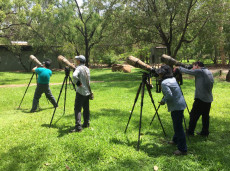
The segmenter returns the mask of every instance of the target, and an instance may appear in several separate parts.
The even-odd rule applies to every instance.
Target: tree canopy
[[[78,0],[67,0],[63,1],[55,0],[0,0],[0,33],[1,43],[5,44],[13,40],[19,40],[28,41],[33,47],[46,48],[55,52],[70,57],[81,54],[85,55],[87,60],[87,66],[92,56],[104,56],[108,54],[114,53],[118,55],[136,49],[150,48],[156,46],[165,46],[167,49],[167,54],[175,58],[179,58],[178,55],[185,55],[192,58],[195,56],[206,56],[216,64],[220,58],[225,65],[226,58],[229,54],[230,45],[229,44],[229,13],[230,2],[226,0],[217,1],[213,0],[208,1],[202,0],[164,0],[160,1],[154,0],[139,1],[127,0],[123,1],[119,0],[91,0],[85,1],[80,5]]]

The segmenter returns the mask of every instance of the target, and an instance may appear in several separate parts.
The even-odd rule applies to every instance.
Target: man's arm
[[[198,74],[200,71],[199,69],[188,69],[181,67],[179,67],[179,70],[183,73],[189,74],[190,75],[194,75],[194,76]]]
[[[32,71],[33,72],[35,72],[35,69],[37,69],[37,66],[33,68]]]
[[[79,73],[79,69],[78,71],[77,67],[73,73],[73,83],[76,84],[79,80],[79,76],[78,78]]]
[[[173,98],[173,95],[170,89],[167,85],[163,84],[161,85],[162,91],[164,96],[161,102],[165,103],[166,102]]]

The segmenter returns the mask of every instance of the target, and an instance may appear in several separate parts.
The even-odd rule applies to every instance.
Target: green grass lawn
[[[138,136],[140,113],[140,96],[137,102],[126,133],[124,133],[141,79],[142,74],[139,69],[135,69],[131,74],[119,73],[120,72],[112,73],[110,69],[91,69],[92,89],[95,95],[95,99],[90,101],[91,121],[91,126],[80,133],[68,133],[73,127],[75,122],[74,115],[74,108],[75,92],[70,84],[67,88],[66,106],[64,114],[64,90],[59,102],[59,108],[56,110],[51,128],[49,126],[54,109],[50,103],[48,103],[44,95],[40,98],[40,111],[33,113],[29,113],[32,103],[33,96],[36,86],[30,86],[19,110],[17,108],[25,91],[26,87],[8,87],[0,88],[0,170],[6,171],[31,170],[125,170],[154,170],[154,166],[158,166],[158,170],[214,170],[229,170],[230,166],[230,143],[229,130],[230,117],[229,113],[230,109],[230,98],[229,83],[222,81],[217,77],[215,77],[215,83],[213,91],[214,99],[211,110],[210,130],[211,134],[208,138],[204,138],[197,136],[187,138],[188,152],[188,156],[175,156],[171,153],[176,150],[175,146],[168,145],[166,141],[171,139],[173,132],[172,121],[166,106],[161,106],[159,112],[160,117],[167,135],[165,138],[159,122],[156,117],[150,127],[150,123],[155,112],[154,108],[146,90],[143,109],[140,150],[136,151]],[[0,85],[19,84],[28,84],[32,74],[28,73],[0,72]],[[182,88],[187,103],[190,110],[192,106],[194,94],[194,80],[190,77],[186,77]],[[56,71],[51,78],[51,83],[62,83],[65,75],[64,72]],[[50,85],[52,92],[56,99],[60,93],[61,85]],[[155,86],[152,90],[153,98],[157,106],[163,95],[155,92]],[[185,118],[188,127],[189,115],[185,109]],[[196,131],[200,131],[201,127],[201,120],[199,120]],[[35,84],[35,77],[31,82]]]

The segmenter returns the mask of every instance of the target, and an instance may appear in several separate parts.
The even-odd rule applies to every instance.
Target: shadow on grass
[[[57,112],[53,113],[52,112],[52,116],[51,118],[50,119],[50,123],[48,124],[44,124],[40,125],[43,127],[52,128],[58,129],[58,133],[59,133],[58,137],[62,137],[70,133],[71,130],[74,129],[74,126],[70,126],[63,124],[59,125],[61,124],[57,125],[59,124],[57,123],[63,119],[74,118],[74,114],[68,114],[64,113],[64,110],[63,113],[61,116],[56,113]],[[53,116],[52,124],[51,121],[51,120]]]
[[[25,82],[23,82],[28,84],[30,80],[30,79],[32,76],[32,73],[20,72],[14,73],[16,72],[9,72],[3,73],[5,72],[0,72],[1,79],[0,80],[0,85],[8,85],[9,83],[13,84],[11,83],[17,82],[23,80],[25,80]],[[10,77],[9,79],[6,75],[5,77],[6,74],[14,75],[15,77],[10,79]],[[29,78],[30,77],[26,78],[25,76],[23,79],[21,75],[28,75],[28,76],[30,75],[31,77]],[[17,75],[20,75],[19,77],[21,78],[17,78]],[[36,79],[35,75],[34,78],[35,79]]]
[[[50,124],[43,124],[40,126],[48,128],[53,128],[58,129],[58,131],[59,135],[57,137],[59,138],[64,136],[70,133],[71,130],[75,128],[72,126],[60,125],[62,126],[54,124],[53,123],[50,127]]]
[[[23,167],[24,169],[25,170],[36,170],[41,166],[41,162],[43,162],[39,159],[43,158],[44,160],[44,154],[46,150],[46,147],[42,146],[36,147],[35,145],[31,144],[32,145],[23,146],[25,145],[20,145],[12,148],[6,153],[2,153],[0,157],[0,170],[7,170],[11,171],[16,170],[21,170]]]
[[[38,109],[34,112],[30,112],[30,109],[27,109],[17,108],[17,110],[20,110],[24,113],[37,113],[45,110],[55,108],[53,107],[47,107],[45,108],[40,108]]]

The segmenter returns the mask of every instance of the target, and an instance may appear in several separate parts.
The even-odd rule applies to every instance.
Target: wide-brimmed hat
[[[81,55],[77,56],[75,56],[75,60],[76,59],[80,61],[85,63],[86,59],[85,60],[85,56]]]

